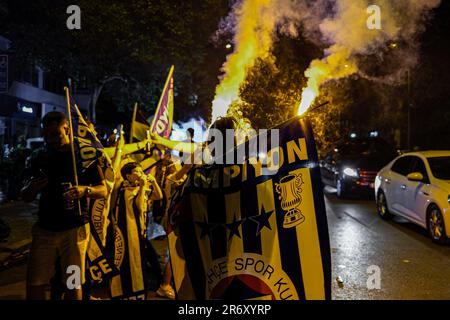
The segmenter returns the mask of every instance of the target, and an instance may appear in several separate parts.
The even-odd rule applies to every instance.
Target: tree
[[[35,62],[49,71],[63,73],[70,77],[79,85],[86,79],[88,88],[92,93],[92,103],[95,107],[101,93],[113,95],[111,101],[118,101],[126,112],[131,110],[135,99],[149,111],[155,108],[170,65],[176,64],[175,75],[176,104],[187,105],[189,97],[194,93],[198,95],[202,88],[192,81],[204,72],[201,68],[209,46],[209,39],[216,28],[221,17],[226,15],[228,2],[219,0],[193,1],[174,0],[170,1],[154,0],[137,0],[128,2],[120,0],[80,0],[77,4],[81,9],[81,30],[67,30],[66,25],[66,8],[73,2],[66,0],[59,1],[45,0],[28,1],[22,0],[9,0],[5,2],[9,12],[7,18],[0,23],[5,36],[13,40],[13,49],[20,61]],[[112,88],[119,84],[129,92],[125,95],[121,94],[116,95]],[[195,106],[209,109],[209,102],[202,101]],[[175,108],[181,118],[185,117],[184,108]],[[211,84],[208,89],[213,91],[215,86]],[[218,68],[210,71],[218,73]]]

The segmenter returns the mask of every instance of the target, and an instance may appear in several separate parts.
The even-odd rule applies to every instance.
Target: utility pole
[[[411,111],[410,86],[411,86],[410,81],[410,71],[408,68],[407,73],[407,110],[408,114],[407,133],[407,143],[408,151],[411,151]]]

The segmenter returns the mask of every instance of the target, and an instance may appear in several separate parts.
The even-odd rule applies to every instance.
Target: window
[[[431,157],[433,158],[428,158],[428,160],[433,176],[437,178],[438,179],[446,180],[450,180],[450,157]]]
[[[392,171],[402,175],[404,176],[408,175],[411,171],[410,172],[412,162],[414,159],[414,157],[410,156],[404,156],[406,157],[402,157],[395,161],[391,168]]]

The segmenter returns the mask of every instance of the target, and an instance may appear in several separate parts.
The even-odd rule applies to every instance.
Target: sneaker
[[[161,285],[156,292],[156,293],[158,296],[167,298],[173,300],[175,299],[175,293],[173,288],[169,285]]]

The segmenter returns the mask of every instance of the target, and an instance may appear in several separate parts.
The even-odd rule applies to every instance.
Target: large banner
[[[269,170],[259,163],[246,162],[239,165],[223,165],[199,166],[191,170],[188,179],[171,206],[170,216],[169,245],[175,285],[178,299],[305,300],[331,299],[331,267],[328,228],[316,148],[310,124],[307,120],[295,118],[279,127],[279,146],[268,145],[267,158],[278,159],[279,170],[270,170],[271,164],[267,163]]]
[[[146,300],[146,296],[147,280],[145,266],[146,265],[144,236],[146,227],[146,216],[143,216],[136,206],[136,187],[127,186],[128,182],[124,182],[119,191],[119,194],[114,209],[115,220],[114,237],[114,262],[116,267],[120,270],[120,274],[113,277],[110,283],[110,294],[112,299]]]
[[[108,192],[107,198],[97,199],[88,199],[89,217],[91,234],[88,245],[87,254],[89,277],[93,283],[99,283],[118,274],[119,270],[115,267],[112,256],[107,254],[106,245],[107,235],[107,231],[110,224],[110,199],[115,180],[114,172],[112,168],[111,161],[103,150],[103,146],[89,126],[83,117],[67,87],[66,92],[68,103],[70,110],[75,158],[78,167],[82,170],[77,174],[83,174],[83,171],[92,165],[98,165],[101,170],[104,177]]]

